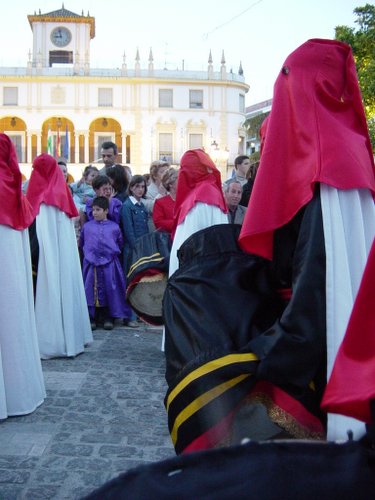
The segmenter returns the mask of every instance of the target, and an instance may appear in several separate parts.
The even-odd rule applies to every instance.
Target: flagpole
[[[61,157],[61,150],[60,133],[60,124],[57,124],[57,136],[56,151],[56,155],[57,157]]]
[[[53,156],[52,137],[50,125],[48,125],[47,143],[47,153]]]

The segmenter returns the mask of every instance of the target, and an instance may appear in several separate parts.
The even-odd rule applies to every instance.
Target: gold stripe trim
[[[159,252],[157,253],[156,253],[146,257],[143,257],[139,259],[130,266],[128,273],[128,277],[134,269],[135,268],[141,264],[145,263],[149,261],[151,262],[156,261],[154,262],[162,260],[164,257],[163,258]]]
[[[166,406],[167,412],[170,405],[177,395],[188,385],[195,380],[204,375],[228,365],[238,363],[242,363],[252,361],[257,361],[258,359],[256,355],[252,353],[246,353],[242,354],[233,354],[227,355],[217,359],[211,361],[198,368],[187,375],[171,392],[168,397]]]
[[[185,408],[179,414],[176,418],[171,433],[171,438],[174,445],[176,444],[179,427],[195,413],[210,402],[222,394],[242,381],[250,376],[250,374],[244,374],[236,377],[215,387],[212,389],[201,395],[197,398]]]

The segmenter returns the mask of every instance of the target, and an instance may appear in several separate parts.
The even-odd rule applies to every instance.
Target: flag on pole
[[[47,153],[53,156],[53,149],[52,136],[50,126],[48,126],[47,144]]]
[[[63,150],[63,154],[64,158],[68,160],[69,158],[69,140],[68,125],[66,125],[66,129],[65,140]]]
[[[61,157],[61,147],[60,132],[60,128],[61,127],[57,126],[57,131],[56,148],[56,155],[57,157]]]

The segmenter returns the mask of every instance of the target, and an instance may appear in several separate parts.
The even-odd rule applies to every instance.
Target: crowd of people
[[[189,176],[195,176],[194,156],[203,157],[214,166],[207,154],[200,150],[185,153],[192,158],[191,167],[178,169],[163,161],[153,161],[146,175],[133,175],[129,166],[117,163],[117,145],[111,141],[103,143],[101,149],[103,168],[88,164],[79,180],[75,181],[69,173],[67,161],[63,158],[56,159],[46,153],[34,158],[30,179],[23,182],[12,143],[6,135],[2,133],[3,157],[2,175],[8,171],[22,183],[22,194],[14,182],[12,186],[15,205],[27,207],[28,220],[22,225],[23,235],[28,234],[31,252],[32,274],[32,293],[27,289],[24,300],[28,302],[33,347],[28,354],[36,364],[34,382],[37,388],[35,402],[25,412],[32,411],[44,397],[39,358],[73,357],[81,353],[93,341],[92,332],[98,325],[110,330],[117,324],[138,328],[140,319],[126,298],[127,276],[133,262],[133,253],[139,239],[155,232],[167,233],[171,245],[175,238],[169,270],[170,275],[178,267],[176,263],[178,246],[187,236],[181,229],[181,221],[185,226],[191,216],[186,214],[186,194],[190,191]],[[234,173],[229,183],[230,189],[222,186],[219,172],[215,176],[215,186],[221,193],[221,214],[219,218],[210,219],[209,224],[220,222],[241,223],[246,208],[238,205],[243,191],[236,175],[245,175],[250,158],[241,156],[241,160],[246,159],[246,167]],[[5,401],[2,414],[13,415],[23,412],[6,409]],[[5,385],[7,363],[3,363],[3,376]],[[208,192],[206,188],[201,193],[204,200]],[[192,208],[200,195],[190,201]],[[179,197],[176,191],[180,177]],[[201,220],[204,226],[209,222]]]

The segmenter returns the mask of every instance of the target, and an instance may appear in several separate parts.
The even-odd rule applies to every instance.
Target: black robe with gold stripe
[[[324,419],[319,408],[325,377],[325,255],[319,191],[313,200],[297,214],[291,222],[275,233],[275,259],[271,262],[245,253],[238,247],[237,238],[241,227],[234,225],[218,225],[195,233],[182,246],[179,252],[180,267],[169,280],[164,297],[163,311],[165,324],[166,379],[169,387],[165,400],[171,437],[177,453],[232,443],[237,414],[247,405],[262,405],[269,419],[290,436],[320,438],[324,436]],[[251,422],[246,422],[246,435],[251,438]]]

